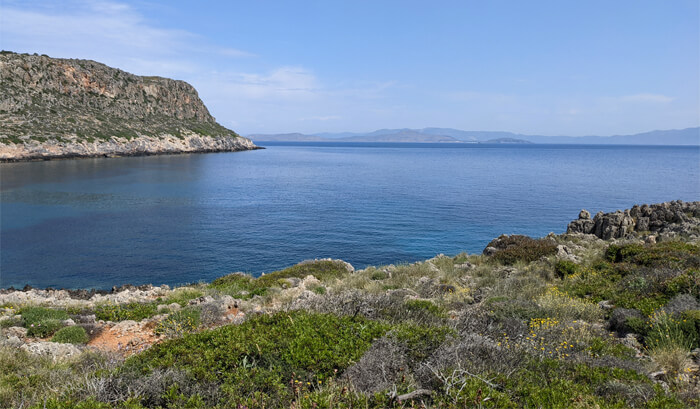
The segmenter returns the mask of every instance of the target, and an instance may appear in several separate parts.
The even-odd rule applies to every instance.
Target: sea
[[[262,143],[266,149],[244,152],[66,160],[0,164],[0,288],[31,286],[37,287],[106,289],[123,284],[177,285],[211,280],[234,271],[259,276],[310,259],[330,258],[346,260],[358,268],[374,265],[410,263],[440,254],[480,253],[489,241],[502,234],[523,234],[535,237],[565,232],[567,224],[584,208],[593,214],[629,208],[635,204],[700,200],[700,147],[646,146],[318,143]]]

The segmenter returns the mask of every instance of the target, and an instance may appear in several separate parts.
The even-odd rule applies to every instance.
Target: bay
[[[480,252],[489,241],[500,234],[546,235],[550,232],[561,233],[583,207],[594,213],[628,208],[635,204],[700,199],[700,147],[555,145],[337,144],[264,144],[265,150],[231,153],[69,160],[0,164],[0,288],[25,286],[105,289],[120,284],[178,284],[208,280],[238,270],[258,276],[312,258],[341,258],[360,268],[369,265],[414,262],[442,253]]]

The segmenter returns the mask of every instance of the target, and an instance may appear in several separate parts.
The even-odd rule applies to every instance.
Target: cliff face
[[[90,60],[58,59],[42,56],[1,52],[0,57],[0,161],[66,157],[134,155],[191,152],[231,151],[255,149],[255,144],[218,124],[210,114],[193,87],[185,82],[159,77],[145,77],[134,75]]]

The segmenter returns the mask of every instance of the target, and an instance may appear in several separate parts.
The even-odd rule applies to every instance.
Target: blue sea
[[[69,160],[0,164],[0,288],[25,286],[105,289],[120,284],[178,284],[208,280],[238,270],[258,276],[311,258],[342,258],[358,268],[391,263],[409,263],[439,254],[479,253],[491,239],[503,233],[542,236],[550,232],[561,233],[583,207],[594,213],[628,208],[635,204],[676,200],[700,200],[700,147],[675,147],[542,145],[311,144],[267,144],[265,150],[231,153]]]

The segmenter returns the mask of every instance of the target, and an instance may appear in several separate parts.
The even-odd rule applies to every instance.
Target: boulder
[[[11,337],[13,336],[23,340],[24,339],[26,338],[27,334],[27,329],[22,327],[10,327],[2,330],[2,335],[5,337]]]
[[[72,344],[65,343],[43,342],[32,342],[34,343],[25,344],[19,347],[22,349],[33,355],[44,356],[50,357],[55,362],[70,359],[79,356],[82,352],[79,348]]]
[[[21,347],[24,343],[21,339],[16,336],[10,336],[6,338],[3,338],[5,337],[0,338],[0,345],[2,345],[15,348]]]

